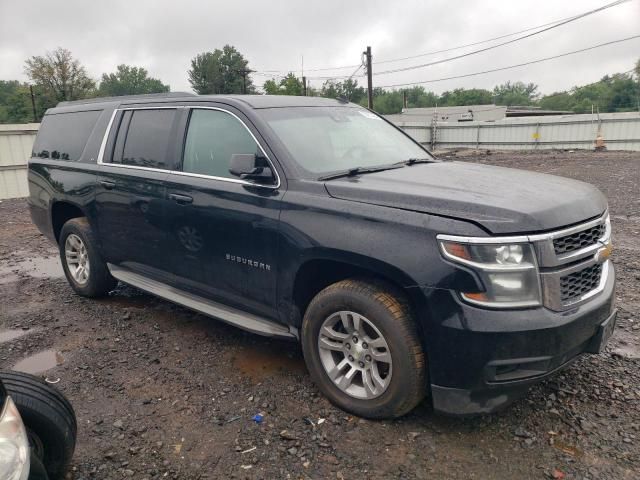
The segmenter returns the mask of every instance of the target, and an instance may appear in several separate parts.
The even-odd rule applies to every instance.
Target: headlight
[[[485,292],[461,292],[461,296],[468,302],[480,305],[497,308],[514,308],[531,307],[540,305],[540,290],[538,273],[534,253],[531,245],[527,243],[483,244],[441,239],[440,243],[441,249],[445,257],[455,262],[470,266],[480,277],[485,288]]]
[[[10,397],[7,397],[3,410],[0,415],[0,480],[26,480],[29,475],[29,446],[27,437],[23,423],[18,411]]]

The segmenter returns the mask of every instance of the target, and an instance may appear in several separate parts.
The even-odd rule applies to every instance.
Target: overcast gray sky
[[[400,1],[378,0],[356,1],[332,0],[209,1],[113,0],[102,2],[83,0],[0,0],[0,79],[27,80],[23,72],[24,60],[60,46],[69,49],[95,79],[122,63],[145,67],[154,76],[169,84],[174,91],[190,91],[187,75],[191,58],[198,53],[231,44],[240,50],[255,70],[293,70],[300,74],[302,55],[307,76],[350,75],[354,68],[314,73],[308,69],[358,64],[364,47],[372,45],[374,61],[398,58],[483,40],[574,15],[602,6],[612,0],[460,0]],[[500,67],[574,50],[640,33],[640,0],[632,1],[520,42],[440,65],[374,77],[374,86],[446,77]],[[630,70],[640,55],[640,38],[631,41],[568,57],[522,68],[473,77],[427,84],[425,88],[438,92],[461,87],[490,88],[507,80],[538,83],[543,94],[599,80],[605,74]],[[374,66],[374,71],[423,63],[473,50],[480,46],[406,61]],[[254,83],[261,85],[266,77],[254,75]],[[312,80],[313,86],[320,86],[323,80]]]

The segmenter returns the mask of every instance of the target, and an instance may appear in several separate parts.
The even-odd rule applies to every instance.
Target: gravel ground
[[[640,153],[590,152],[525,153],[450,152],[442,155],[566,176],[594,183],[608,196],[613,220],[618,289],[619,325],[605,354],[583,357],[562,373],[530,390],[529,395],[506,410],[492,415],[460,420],[433,414],[427,400],[407,417],[393,421],[374,422],[355,418],[331,406],[310,381],[298,345],[251,335],[123,285],[103,300],[87,300],[73,294],[62,276],[55,249],[32,226],[24,200],[0,201],[0,368],[20,367],[50,378],[71,400],[78,416],[79,438],[70,479],[164,478],[175,479],[236,478],[477,478],[636,479],[640,477],[640,243]],[[251,419],[259,412],[265,416],[261,425]]]

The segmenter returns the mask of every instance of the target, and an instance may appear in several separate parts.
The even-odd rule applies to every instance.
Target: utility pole
[[[32,85],[29,85],[31,99],[33,116],[33,122],[36,123],[38,122],[37,117],[36,106],[35,101],[35,97]]]
[[[307,88],[306,77],[304,76],[302,77],[303,91],[303,96],[307,96]]]
[[[405,90],[402,91],[403,97],[403,109],[407,110],[408,104],[407,91]]]
[[[246,75],[247,75],[253,71],[245,68],[238,71],[242,76],[243,80],[243,94],[246,94]]]
[[[368,86],[368,108],[373,110],[373,95],[372,72],[372,60],[371,47],[367,46],[365,54],[366,56],[367,78]]]

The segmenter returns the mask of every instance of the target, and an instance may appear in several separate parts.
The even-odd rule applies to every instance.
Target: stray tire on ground
[[[55,388],[45,383],[40,379],[31,375],[19,372],[1,371],[0,379],[19,411],[26,428],[32,454],[39,460],[46,470],[51,480],[63,479],[74,452],[77,433],[76,417],[73,408],[66,398]]]

